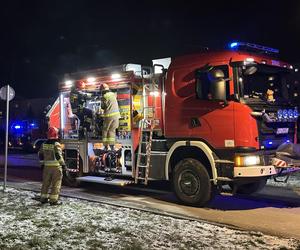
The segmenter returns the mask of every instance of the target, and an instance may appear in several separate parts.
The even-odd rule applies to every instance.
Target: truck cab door
[[[192,70],[186,68],[182,68],[174,71],[172,77],[174,79],[172,88],[170,91],[175,94],[170,95],[166,94],[166,133],[167,137],[188,138],[195,140],[202,140],[206,142],[214,148],[225,148],[234,146],[234,114],[233,101],[229,101],[229,80],[228,65],[210,67],[206,66],[200,71],[196,69]],[[223,77],[220,72],[215,71],[215,76],[207,74],[213,70],[220,70],[224,73]]]

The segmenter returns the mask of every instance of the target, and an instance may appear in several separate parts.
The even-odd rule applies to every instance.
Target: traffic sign
[[[8,98],[10,102],[15,96],[15,92],[13,88],[8,85],[3,87],[0,90],[0,98],[3,100],[7,100],[7,86],[9,86],[9,98]]]

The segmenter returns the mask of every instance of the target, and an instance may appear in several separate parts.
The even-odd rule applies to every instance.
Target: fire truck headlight
[[[288,112],[288,117],[290,118],[294,118],[294,111],[291,109],[289,109]]]
[[[283,111],[283,118],[286,118],[284,119],[288,118],[288,111],[289,110],[285,109]]]
[[[260,158],[259,156],[251,155],[237,155],[235,158],[235,166],[239,167],[246,166],[250,166],[259,165],[260,163]]]

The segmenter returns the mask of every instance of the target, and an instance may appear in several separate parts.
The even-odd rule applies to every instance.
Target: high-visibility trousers
[[[102,139],[103,143],[105,146],[110,145],[114,145],[116,140],[115,141],[116,135],[116,130],[119,126],[119,116],[114,116],[116,117],[108,117],[104,118],[103,124]]]
[[[48,199],[49,197],[50,202],[56,202],[59,198],[60,191],[61,189],[62,179],[63,175],[61,166],[45,166],[43,172],[43,180],[41,192],[41,199]],[[51,187],[51,191],[50,196],[48,192]]]

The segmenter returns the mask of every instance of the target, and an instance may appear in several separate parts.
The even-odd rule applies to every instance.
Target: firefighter
[[[79,136],[82,138],[84,135],[84,128],[86,128],[89,132],[91,124],[91,120],[86,114],[86,113],[90,113],[88,109],[85,107],[87,99],[90,99],[92,95],[90,94],[92,93],[86,93],[77,89],[74,85],[71,89],[70,92],[70,102],[71,108],[69,107],[68,113],[72,115],[69,115],[70,118],[74,118],[77,119],[72,122],[77,122],[77,130],[79,130]]]
[[[50,127],[48,130],[47,135],[48,140],[43,144],[38,154],[42,164],[43,170],[43,182],[41,190],[41,197],[40,202],[43,204],[48,202],[52,205],[59,205],[62,203],[58,202],[61,186],[63,173],[62,172],[65,167],[65,163],[62,154],[62,147],[58,140],[58,129],[54,127]],[[48,191],[51,187],[51,193],[49,196]]]
[[[104,145],[106,149],[108,149],[108,145],[110,145],[110,150],[114,150],[115,139],[116,135],[116,130],[119,126],[119,119],[121,118],[118,104],[116,94],[114,93],[110,90],[108,85],[104,83],[104,84],[101,85],[102,94],[101,103],[101,108],[103,111],[103,121],[102,140]]]

